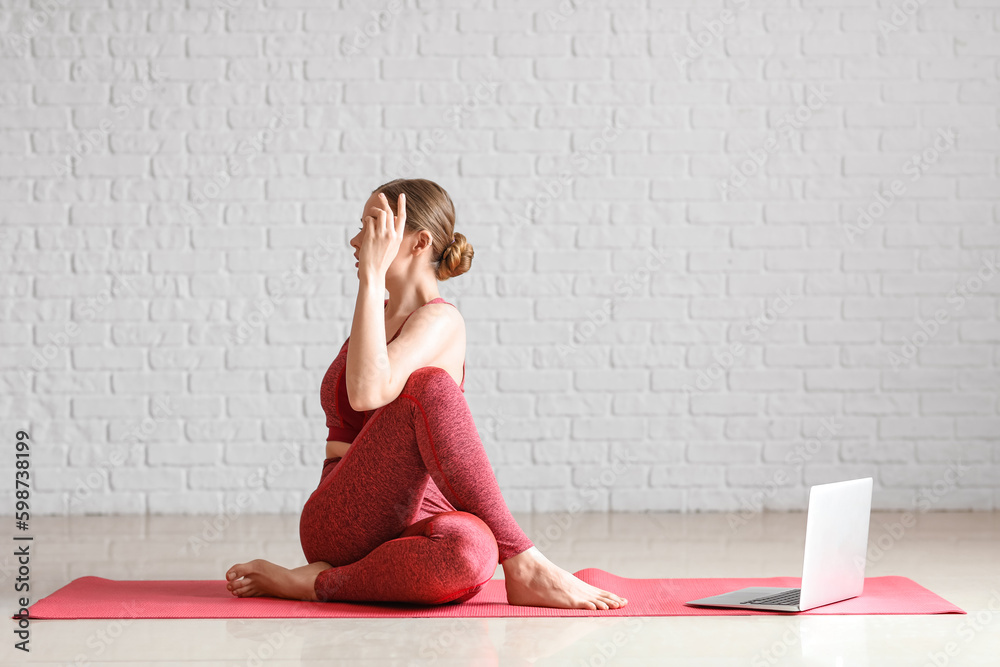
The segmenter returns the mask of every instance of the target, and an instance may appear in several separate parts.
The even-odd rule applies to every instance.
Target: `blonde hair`
[[[406,201],[406,216],[405,229],[415,233],[425,229],[433,240],[435,260],[435,274],[438,280],[445,280],[469,271],[475,250],[463,234],[454,232],[455,218],[454,205],[449,195],[441,186],[427,179],[395,179],[373,190],[372,194],[382,192],[386,197],[394,215],[398,215],[397,206],[399,194],[404,192]]]

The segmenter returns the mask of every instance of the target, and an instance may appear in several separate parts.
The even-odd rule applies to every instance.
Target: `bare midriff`
[[[352,443],[340,441],[327,441],[326,446],[326,457],[327,459],[345,456],[348,449]]]

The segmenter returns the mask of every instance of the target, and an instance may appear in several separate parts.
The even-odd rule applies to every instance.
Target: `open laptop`
[[[862,594],[867,551],[873,480],[868,478],[812,486],[809,496],[801,588],[751,587],[684,603],[693,606],[738,608],[798,612],[855,597]]]

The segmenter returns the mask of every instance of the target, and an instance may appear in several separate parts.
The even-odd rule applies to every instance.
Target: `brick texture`
[[[525,2],[241,0],[0,2],[0,419],[8,443],[19,429],[32,435],[33,514],[194,513],[233,518],[239,512],[296,513],[318,480],[326,431],[319,401],[319,381],[350,330],[357,285],[349,239],[370,189],[394,177],[427,177],[446,187],[457,207],[457,227],[477,249],[472,271],[439,287],[468,323],[467,400],[513,511],[584,510],[750,511],[804,509],[809,485],[872,475],[877,509],[997,509],[1000,503],[1000,11],[995,2],[796,2],[790,3]],[[1,458],[0,514],[14,511],[12,447]]]

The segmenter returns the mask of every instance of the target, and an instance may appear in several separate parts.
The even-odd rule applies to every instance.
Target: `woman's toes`
[[[624,606],[625,602],[622,598],[614,594],[610,594],[612,602],[615,608],[619,608]]]

